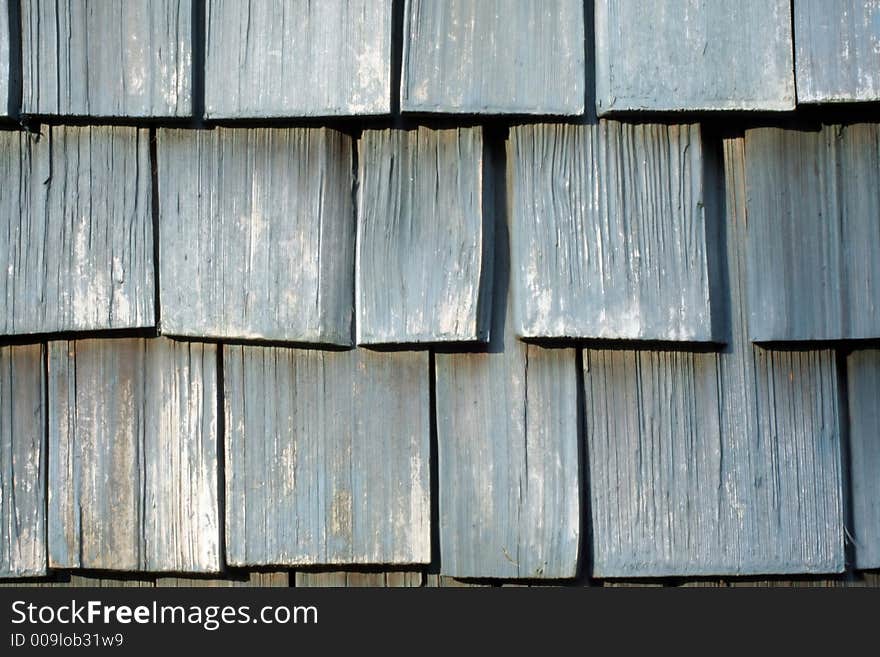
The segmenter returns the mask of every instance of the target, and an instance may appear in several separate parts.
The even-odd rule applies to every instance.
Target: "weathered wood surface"
[[[851,528],[855,546],[855,567],[863,569],[880,568],[880,469],[880,350],[870,349],[852,352],[847,359],[849,421],[850,483],[853,524]]]
[[[649,3],[638,0],[595,0],[596,100],[598,114],[622,111],[764,110],[770,111],[793,110],[795,105],[790,0],[743,0],[733,3],[720,3],[713,0],[659,0]]]
[[[816,103],[870,101],[880,101],[880,0],[840,0],[830,3],[826,0],[793,0],[797,91],[798,103]]]
[[[217,572],[221,567],[219,558],[217,356],[216,345],[177,342],[161,338],[49,342],[49,558],[51,567],[161,572]]]
[[[746,195],[743,139],[725,140],[725,172],[728,191],[726,236],[733,338],[721,353],[605,350],[584,351],[585,413],[589,468],[593,571],[595,577],[651,577],[842,572],[844,568],[844,545],[839,404],[834,351],[769,351],[752,345],[748,338],[748,309],[745,295]]]
[[[846,126],[824,126],[819,132],[766,128],[747,130],[745,136],[748,214],[750,334],[755,341],[822,340],[880,337],[880,128],[876,124],[857,124]]]
[[[160,284],[162,333],[171,335],[278,340],[345,345],[352,344],[355,222],[353,204],[352,140],[340,132],[324,129],[217,129],[209,131],[159,130],[158,135],[160,218]]]
[[[44,431],[46,416],[45,384],[43,350],[40,345],[0,347],[0,577],[38,576],[46,573],[46,476],[45,463],[46,449]]]
[[[710,266],[718,221],[717,204],[712,203],[714,180],[704,180],[704,154],[699,125],[633,125],[604,120],[590,125],[541,124],[512,127],[508,144],[508,164],[512,193],[512,244],[515,327],[518,335],[531,338],[591,338],[674,341],[710,341],[721,336],[713,332]]]
[[[391,56],[392,0],[273,0],[243,3],[239,0],[209,0],[206,4],[206,54],[205,107],[208,118],[223,118],[372,115],[389,114],[391,107]]]
[[[240,587],[245,588],[259,588],[290,587],[290,574],[285,571],[274,572],[250,571],[245,578],[237,575],[233,577],[227,574],[221,579],[207,578],[161,577],[156,580],[156,587],[220,588]]]
[[[297,571],[295,575],[295,587],[352,588],[397,588],[422,587],[422,573],[412,571],[364,572],[341,571],[329,572],[317,572]]]
[[[67,0],[21,0],[23,86],[22,112],[26,114],[108,117],[181,117],[192,115],[192,0]]]
[[[437,353],[436,358],[436,402],[439,466],[440,574],[458,577],[508,578],[556,578],[575,577],[578,566],[580,515],[579,445],[576,355],[573,349],[546,349],[515,340],[509,304],[509,264],[508,227],[501,211],[496,226],[492,338],[484,353]]]
[[[0,0],[0,117],[10,116],[10,100],[11,78],[12,73],[10,63],[10,43],[9,16],[9,0]]]
[[[226,434],[226,552],[229,565],[413,564],[430,562],[429,407],[428,355],[423,352],[380,353],[360,350],[330,352],[279,348],[225,346],[224,351]]]
[[[413,130],[364,130],[359,151],[357,290],[358,317],[357,342],[363,344],[485,341],[488,336],[488,316],[491,294],[491,258],[492,232],[489,218],[483,216],[483,143],[481,127],[439,130],[420,128]]]
[[[424,576],[424,586],[430,588],[467,588],[478,587],[482,588],[492,586],[482,582],[478,583],[470,582],[457,579],[447,576],[435,574],[429,574]]]
[[[579,0],[544,0],[540,2],[520,2],[508,0],[449,0],[445,2],[430,0],[406,0],[405,7],[401,104],[403,111],[452,113],[578,115],[583,113],[587,80],[592,84],[592,71],[587,71],[585,65],[584,3]]]
[[[0,210],[5,227],[0,233],[0,262],[4,292],[0,297],[0,334],[34,334],[55,332],[147,327],[154,325],[153,248],[148,131],[125,127],[57,127],[45,128],[42,136],[0,130]]]

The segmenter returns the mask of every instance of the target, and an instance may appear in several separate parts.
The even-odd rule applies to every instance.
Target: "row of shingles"
[[[877,101],[880,90],[874,71],[879,3],[849,0],[832,12],[818,0],[755,0],[719,10],[711,3],[692,0],[669,0],[647,11],[635,0],[596,0],[595,19],[597,109],[602,113],[621,111],[786,110],[795,108],[795,77],[802,102]],[[314,3],[286,0],[255,4],[215,0],[194,20],[205,23],[205,114],[212,119],[274,117],[383,115],[391,112],[392,2]],[[401,108],[413,112],[583,115],[593,82],[585,54],[585,11],[593,13],[593,3],[576,0],[520,4],[504,1],[439,3],[406,0],[402,35]],[[80,0],[60,5],[49,0],[24,0],[22,9],[23,113],[123,117],[183,117],[192,115],[193,4],[187,0],[109,2],[88,6]],[[0,39],[0,61],[9,69],[9,37]],[[695,61],[702,74],[693,75]]]

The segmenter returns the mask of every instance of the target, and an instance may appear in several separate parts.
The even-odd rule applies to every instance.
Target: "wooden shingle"
[[[746,195],[743,139],[725,139],[725,171],[728,190],[726,236],[732,312],[732,338],[721,352],[585,350],[583,359],[585,390],[585,424],[589,469],[593,575],[599,577],[703,576],[841,572],[844,568],[844,543],[839,402],[834,351],[771,351],[752,345],[748,338],[748,310],[745,292],[746,242]]]
[[[206,5],[205,114],[210,118],[382,115],[391,110],[391,52],[392,0],[265,0],[258,2],[242,2],[238,0],[210,0]]]
[[[516,0],[449,0],[442,2],[431,0],[406,0],[405,8],[401,105],[404,112],[503,114],[578,115],[584,113],[586,79],[592,84],[592,72],[585,69],[584,3],[579,0],[543,0],[539,2],[520,2]]]
[[[646,3],[641,0],[595,0],[596,64],[596,107],[600,116],[611,112],[638,111],[758,110],[774,111],[793,110],[795,103],[790,0],[742,0],[732,3],[720,3],[713,0],[662,0]]]
[[[46,410],[43,348],[39,345],[0,347],[0,577],[19,577],[45,575],[46,571],[46,507],[45,432]]]
[[[104,117],[184,117],[192,114],[192,2],[185,0],[21,0],[23,87],[22,112],[26,114]]]
[[[338,131],[323,129],[219,129],[211,130],[159,130],[158,137],[160,216],[160,291],[162,332],[169,335],[270,340],[347,345],[352,343],[355,221],[353,206],[352,140]]]
[[[216,572],[220,570],[220,520],[219,516],[217,350],[215,345],[178,342],[162,338],[62,341],[49,343],[49,559],[51,567],[133,571]]]
[[[492,230],[490,218],[484,215],[483,141],[481,128],[442,130],[419,128],[415,130],[364,130],[359,152],[357,287],[357,344],[417,343],[486,341],[488,335],[488,320],[491,292],[491,258]]]
[[[0,334],[26,334],[152,327],[155,323],[154,305],[153,234],[148,130],[125,127],[54,127],[44,128],[44,135],[0,131],[0,211],[6,229],[0,231],[0,259],[4,292],[0,297]]]
[[[717,265],[716,253],[719,205],[715,198],[718,181],[706,174],[717,161],[712,152],[705,152],[699,125],[635,125],[603,120],[589,125],[539,124],[513,127],[508,144],[508,164],[512,193],[512,243],[514,303],[516,334],[528,338],[591,338],[672,341],[710,341],[721,338],[721,328],[713,327],[713,285],[712,266]]]
[[[0,0],[0,117],[8,116],[10,108],[11,74],[10,41],[9,19],[10,15],[9,8],[9,0]]]
[[[270,347],[225,346],[224,350],[226,441],[226,551],[228,564],[243,565],[413,564],[430,562],[429,403],[428,355],[424,352],[319,351]]]

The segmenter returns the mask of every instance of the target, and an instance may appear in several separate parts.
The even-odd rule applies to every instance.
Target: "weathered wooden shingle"
[[[10,50],[9,11],[9,0],[0,0],[0,117],[8,116],[10,107],[9,105],[11,82]]]
[[[846,126],[825,126],[819,132],[770,128],[747,130],[745,140],[747,166],[750,334],[755,341],[858,339],[880,337],[880,126],[871,123]]]
[[[753,110],[793,110],[795,103],[790,0],[742,0],[732,3],[720,3],[714,0],[659,0],[648,3],[638,0],[595,0],[596,64],[596,101],[599,114],[621,111]]]
[[[852,499],[853,529],[855,548],[855,566],[860,569],[871,569],[880,568],[880,469],[880,350],[869,350],[854,351],[847,359],[849,414],[850,475]]]
[[[421,572],[405,571],[375,572],[363,572],[336,571],[332,572],[295,572],[295,586],[299,588],[305,587],[342,588],[397,588],[418,587],[422,586],[422,576]]]
[[[188,572],[216,572],[220,570],[219,518],[217,349],[215,345],[177,342],[162,338],[65,341],[49,343],[49,558],[51,567],[62,568]]]
[[[798,102],[807,103],[870,101],[880,101],[880,0],[839,0],[830,3],[826,0],[793,0],[797,89]]]
[[[359,163],[357,282],[357,342],[361,344],[453,342],[487,340],[490,291],[492,228],[483,212],[483,145],[481,128],[442,130],[419,128],[415,130],[366,130],[360,142]]]
[[[457,113],[576,115],[583,114],[587,79],[592,85],[592,71],[585,71],[584,4],[581,0],[543,0],[539,2],[520,2],[516,0],[449,0],[441,3],[431,0],[406,0],[405,7],[401,104],[403,111]]]
[[[113,117],[184,117],[192,114],[192,11],[191,0],[22,0],[22,45],[23,89],[22,112],[26,114]]]
[[[769,351],[749,342],[745,293],[746,227],[743,139],[725,140],[725,166],[728,191],[727,250],[731,286],[732,340],[721,353],[605,350],[584,351],[586,438],[588,442],[593,574],[599,577],[638,577],[842,572],[844,556],[837,375],[834,351]]]
[[[278,348],[226,346],[224,350],[226,437],[226,555],[231,565],[409,564],[430,562],[429,411],[428,355],[423,352],[378,353],[362,350],[332,352]]]
[[[158,139],[160,214],[160,287],[162,332],[171,335],[280,340],[347,345],[352,343],[355,221],[353,206],[352,140],[341,133],[324,129],[217,129],[211,131],[159,130]]]
[[[265,588],[290,587],[290,577],[287,571],[273,572],[253,571],[241,576],[230,577],[227,573],[222,579],[189,577],[185,578],[175,577],[161,577],[156,579],[156,587],[221,588]]]
[[[508,144],[508,163],[512,193],[512,243],[514,304],[517,334],[529,338],[595,338],[676,341],[710,341],[718,337],[713,330],[710,267],[718,224],[717,210],[712,200],[715,180],[704,180],[704,152],[699,125],[633,125],[604,120],[590,125],[539,124],[512,127]]]
[[[509,304],[509,261],[507,227],[502,216],[497,218],[496,234],[492,338],[484,353],[437,353],[436,358],[436,401],[439,467],[440,573],[457,577],[526,578],[563,578],[576,576],[578,565],[580,514],[579,445],[576,355],[574,349],[546,349],[515,340]]]
[[[389,114],[390,107],[392,0],[267,0],[242,2],[238,0],[209,0],[206,4],[206,50],[205,111],[209,118],[375,115]]]
[[[46,128],[42,136],[19,132],[0,131],[0,211],[5,228],[0,233],[0,264],[3,272],[0,302],[0,334],[33,334],[54,332],[147,327],[154,325],[153,248],[148,131],[125,127],[56,127]]]
[[[46,573],[46,509],[45,432],[46,413],[43,350],[40,344],[22,346],[0,347],[0,577],[18,577],[42,575]]]

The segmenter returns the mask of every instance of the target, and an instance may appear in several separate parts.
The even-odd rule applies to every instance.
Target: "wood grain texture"
[[[58,332],[147,327],[154,325],[153,248],[148,130],[124,127],[57,127],[46,128],[42,136],[19,132],[0,131],[0,210],[6,228],[0,232],[0,286],[0,334],[34,334]]]
[[[300,571],[295,574],[295,587],[352,588],[399,588],[422,587],[422,572],[406,571],[370,572],[336,571],[332,572],[312,572]]]
[[[483,217],[483,145],[481,128],[442,130],[419,128],[415,130],[364,130],[359,149],[359,167],[356,286],[358,344],[417,343],[484,341],[488,338],[488,311],[491,294],[491,259],[492,229],[487,217]]]
[[[847,359],[847,378],[849,418],[850,483],[855,551],[855,567],[861,569],[880,568],[880,481],[880,350],[869,349],[852,352]]]
[[[519,2],[508,0],[450,0],[443,2],[428,0],[406,0],[405,6],[401,106],[404,112],[422,112],[506,114],[579,115],[583,113],[587,78],[592,85],[592,73],[585,68],[584,3],[579,0],[544,0],[540,2]]]
[[[436,358],[436,404],[438,440],[440,573],[456,577],[505,578],[569,578],[577,575],[580,526],[579,442],[576,362],[574,349],[546,349],[515,340],[508,298],[510,262],[507,219],[499,212],[496,227],[492,339],[483,353],[437,353]]]
[[[210,131],[158,130],[160,261],[161,330],[164,334],[203,337],[261,339],[348,345],[352,343],[355,220],[353,206],[352,139],[332,129],[230,129],[218,128]]]
[[[228,346],[224,348],[226,435],[226,552],[229,565],[413,564],[430,562],[429,407],[428,355],[423,352],[378,353],[361,350],[327,352],[278,348]]]
[[[205,109],[208,118],[382,115],[391,112],[391,56],[392,0],[247,0],[207,0],[206,5],[206,52]]]
[[[639,0],[595,0],[596,80],[596,102],[599,115],[621,111],[753,110],[781,111],[794,109],[795,101],[790,0],[744,0],[734,3],[719,3],[712,0],[660,0],[647,4]]]
[[[216,345],[192,344],[157,338],[49,342],[49,558],[51,567],[161,572],[218,572],[221,566],[219,556],[217,358]]]
[[[10,41],[9,18],[9,0],[0,0],[0,117],[9,116],[11,78],[12,72],[10,64]]]
[[[108,117],[184,117],[192,114],[192,3],[186,0],[22,0],[22,43],[23,89],[22,112],[26,114]]]
[[[228,574],[222,578],[199,578],[161,577],[156,579],[156,586],[161,588],[176,587],[201,588],[274,588],[281,587],[285,588],[290,586],[290,575],[287,571],[274,572],[252,571],[242,576],[237,574],[233,577]]]
[[[45,438],[46,404],[44,388],[45,378],[43,351],[42,345],[0,346],[0,577],[15,577],[38,576],[46,573],[46,499]]]
[[[535,124],[512,127],[508,144],[508,164],[512,201],[512,244],[515,326],[518,335],[530,338],[590,338],[677,341],[710,341],[718,337],[712,327],[710,252],[718,218],[710,211],[713,180],[704,181],[704,154],[699,125],[633,125],[604,120],[590,125]]]
[[[731,293],[732,340],[721,352],[590,350],[584,352],[585,412],[590,482],[593,576],[602,577],[702,576],[841,572],[844,568],[843,519],[839,403],[834,351],[769,351],[752,345],[748,338],[748,309],[745,294],[746,229],[746,194],[743,139],[729,139],[724,142],[728,213],[726,228],[728,275]]]
[[[831,4],[824,0],[793,0],[797,89],[798,103],[817,103],[871,101],[880,101],[880,0],[839,0]]]
[[[477,583],[455,579],[456,578],[435,574],[428,574],[424,576],[424,586],[430,588],[475,588],[473,587],[484,588],[492,586],[482,582]]]
[[[754,341],[858,339],[880,337],[880,125],[858,124],[846,126],[824,126],[818,132],[769,128],[746,130],[745,141],[747,167],[750,333]]]

